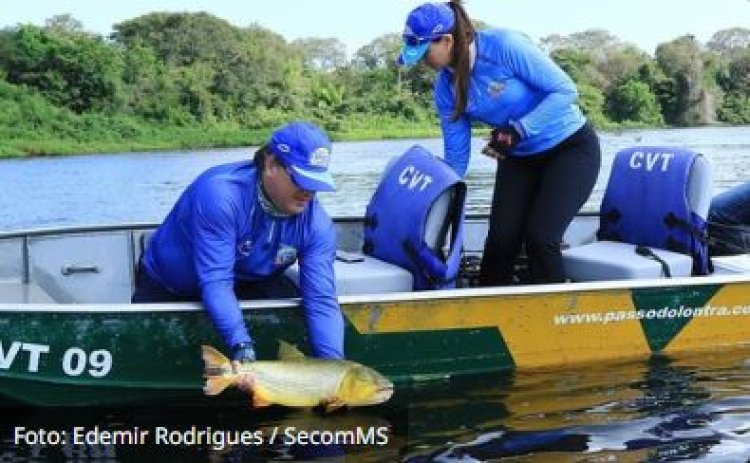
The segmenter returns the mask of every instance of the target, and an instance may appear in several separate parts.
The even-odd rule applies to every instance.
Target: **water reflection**
[[[264,461],[465,462],[509,460],[528,462],[677,461],[744,462],[750,458],[750,370],[748,366],[749,348],[678,357],[656,356],[646,360],[468,378],[400,389],[388,405],[323,414],[278,408],[250,411],[242,394],[220,406],[179,404],[123,409],[2,409],[0,461],[78,461],[82,462],[179,461],[221,462]],[[32,445],[13,441],[13,428],[20,426],[33,430],[125,430],[137,428],[151,432],[144,445],[114,445],[92,442],[81,445]],[[167,440],[155,445],[154,439],[160,428]],[[242,432],[247,433],[247,442],[237,441]],[[202,442],[195,441],[203,430]]]
[[[518,373],[506,384],[478,386],[470,391],[479,401],[474,410],[444,402],[440,413],[434,408],[442,406],[433,400],[412,403],[411,425],[433,421],[430,417],[439,414],[450,416],[463,426],[444,429],[441,433],[411,435],[406,462],[460,462],[493,461],[512,456],[514,461],[697,461],[746,462],[750,457],[750,396],[748,392],[750,373],[744,366],[750,351],[743,350],[677,358],[656,356],[646,361],[614,365],[596,365],[573,372],[568,370]],[[442,438],[443,445],[435,445]]]

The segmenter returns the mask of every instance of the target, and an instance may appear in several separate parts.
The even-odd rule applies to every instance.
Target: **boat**
[[[338,296],[346,322],[346,357],[379,370],[399,386],[518,369],[546,368],[647,356],[656,353],[698,352],[747,344],[750,338],[750,254],[714,260],[716,271],[708,276],[662,277],[484,288],[474,286],[475,268],[487,231],[487,216],[468,215],[465,222],[462,271],[456,289],[372,292],[366,272],[360,289]],[[202,395],[201,345],[223,346],[199,303],[130,304],[136,261],[154,224],[116,225],[21,231],[0,234],[0,395],[3,404],[52,405],[102,405],[209,400]],[[280,338],[305,349],[305,325],[299,299],[243,301],[241,307],[255,339],[259,358],[274,358]],[[565,245],[572,250],[594,240],[599,221],[597,213],[578,215],[565,234]],[[362,250],[363,224],[361,217],[336,219],[338,247],[354,254]],[[337,265],[348,265],[359,260],[344,258]]]

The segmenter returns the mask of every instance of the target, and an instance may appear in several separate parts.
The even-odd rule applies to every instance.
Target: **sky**
[[[83,23],[84,29],[107,36],[116,23],[154,11],[189,12],[205,11],[241,27],[256,23],[282,35],[289,41],[304,37],[336,38],[345,43],[350,54],[381,35],[401,31],[408,12],[424,0],[160,0],[156,1],[136,0],[1,0],[0,27],[14,26],[20,23],[42,24],[51,16],[68,13]],[[632,43],[652,55],[657,45],[689,33],[705,44],[716,31],[733,27],[750,28],[750,0],[567,0],[465,0],[464,4],[471,17],[495,26],[513,28],[524,32],[536,40],[552,34],[566,35],[594,28],[608,30],[623,41]]]

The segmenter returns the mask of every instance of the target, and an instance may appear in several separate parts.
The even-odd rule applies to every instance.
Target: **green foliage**
[[[581,109],[591,123],[598,128],[603,128],[609,126],[610,122],[604,113],[604,108],[605,96],[598,88],[586,83],[580,83],[577,85],[579,94],[579,102]]]
[[[750,124],[750,96],[746,93],[737,92],[735,91],[726,95],[722,104],[718,111],[718,118],[722,121],[731,124],[741,125]]]
[[[118,50],[106,44],[101,38],[82,33],[55,29],[47,30],[32,26],[20,26],[12,36],[2,63],[7,73],[6,80],[12,83],[27,86],[37,89],[56,104],[67,107],[77,112],[90,111],[106,111],[115,109],[117,105],[117,98],[121,77],[122,61]]]
[[[332,71],[343,66],[347,63],[346,46],[340,40],[333,38],[307,38],[293,41],[291,45],[298,50],[303,58],[305,65],[313,69],[323,71]]]
[[[398,69],[394,60],[401,46],[400,34],[387,34],[376,38],[347,58],[343,44],[332,38],[306,38],[287,43],[281,35],[257,25],[240,28],[207,13],[151,13],[115,25],[113,35],[107,40],[84,31],[80,22],[68,14],[50,18],[44,27],[25,25],[0,30],[0,155],[33,154],[118,149],[156,149],[164,147],[232,146],[263,143],[270,130],[292,119],[309,119],[323,126],[335,139],[440,135],[433,100],[434,71],[423,65]],[[738,28],[717,32],[706,49],[689,35],[660,45],[654,58],[602,29],[542,39],[542,45],[578,86],[580,106],[590,121],[602,129],[625,125],[698,124],[716,120],[735,124],[750,123],[750,35],[746,29]],[[489,28],[487,24],[476,22],[478,29]]]
[[[664,121],[655,95],[646,83],[633,79],[629,79],[615,88],[608,96],[607,105],[607,112],[614,121],[618,122],[641,123],[647,125],[662,125]]]

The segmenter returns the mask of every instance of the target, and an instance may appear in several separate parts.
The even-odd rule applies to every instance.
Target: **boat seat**
[[[411,292],[413,285],[413,278],[410,272],[400,267],[363,254],[337,251],[334,267],[337,295],[376,294],[398,292]],[[296,263],[285,271],[285,275],[296,285],[299,286],[299,267]]]
[[[617,153],[605,194],[605,202],[613,190],[627,201],[641,202],[630,206],[632,214],[624,218],[617,216],[615,220],[627,221],[628,226],[617,241],[605,239],[567,249],[562,252],[566,278],[573,281],[588,281],[689,276],[695,272],[696,257],[686,252],[681,252],[661,246],[643,230],[664,227],[665,217],[656,213],[653,205],[670,195],[677,195],[677,201],[686,201],[691,214],[697,216],[698,223],[705,223],[712,194],[712,171],[710,163],[704,156],[685,150],[643,147],[626,149]],[[669,162],[676,161],[673,165],[687,165],[687,181],[682,183],[680,188],[673,188],[674,184],[657,177],[659,173],[644,174],[640,171],[636,176],[631,171],[637,168],[645,169],[649,166],[658,172],[658,155],[674,156]],[[644,159],[653,152],[652,165],[645,161],[641,164],[633,161],[634,157],[645,153]],[[601,212],[599,234],[601,238],[605,220],[613,220]],[[625,182],[625,189],[617,182]],[[675,233],[671,229],[662,234]]]
[[[413,279],[413,290],[447,289],[455,287],[458,274],[463,243],[464,210],[466,193],[466,185],[446,163],[421,146],[415,144],[407,151],[391,160],[383,171],[381,178],[366,208],[362,252],[369,256],[398,266],[410,272]]]
[[[714,274],[750,274],[750,253],[744,254],[725,256],[717,256],[712,258],[712,261],[714,269]]]

